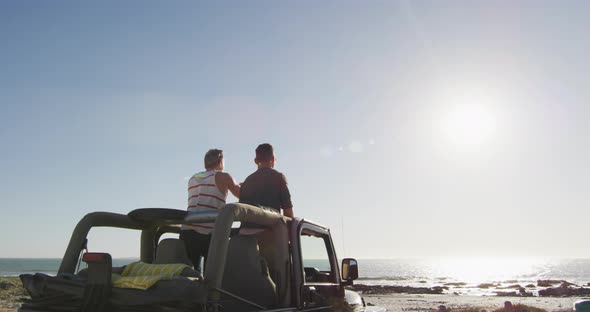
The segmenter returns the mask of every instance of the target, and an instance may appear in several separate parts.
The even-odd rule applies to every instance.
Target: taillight
[[[111,257],[108,253],[87,253],[83,254],[82,260],[87,263],[105,263],[109,262]]]

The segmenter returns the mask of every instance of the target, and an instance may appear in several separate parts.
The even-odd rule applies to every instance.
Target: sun
[[[493,139],[497,123],[494,113],[487,107],[480,103],[464,103],[456,106],[447,112],[443,119],[443,131],[447,139],[452,143],[462,145],[478,145],[486,143]]]
[[[475,148],[491,145],[492,141],[497,140],[503,131],[505,116],[503,112],[510,97],[506,90],[490,82],[484,84],[475,76],[472,82],[450,80],[434,87],[430,93],[432,106],[433,126],[438,142],[447,146]]]

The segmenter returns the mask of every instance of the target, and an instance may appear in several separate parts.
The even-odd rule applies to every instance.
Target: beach
[[[365,295],[364,297],[367,304],[379,306],[387,308],[387,311],[397,312],[402,311],[431,311],[438,310],[439,306],[443,305],[450,311],[474,310],[481,311],[493,311],[504,307],[504,302],[509,301],[514,305],[521,304],[542,309],[548,311],[572,311],[574,302],[581,299],[581,297],[516,297],[494,296],[463,296],[440,294],[441,295],[425,294],[396,294],[392,293],[381,295]]]
[[[29,297],[25,290],[22,286],[20,279],[17,277],[0,277],[0,312],[15,311],[20,305],[23,301],[29,298]]]
[[[368,305],[372,305],[384,307],[389,311],[434,311],[439,309],[439,306],[444,305],[448,311],[483,311],[492,311],[503,308],[506,301],[510,301],[513,305],[522,304],[542,309],[548,311],[572,311],[573,303],[582,298],[580,297],[521,297],[499,296],[472,296],[445,294],[419,294],[395,293],[386,291],[378,294],[363,294],[365,301]],[[2,277],[0,280],[0,312],[12,312],[16,311],[22,302],[29,298],[21,284],[18,277]]]

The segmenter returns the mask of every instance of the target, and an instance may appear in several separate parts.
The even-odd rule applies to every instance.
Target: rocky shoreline
[[[356,284],[349,287],[350,289],[358,292],[363,294],[380,295],[396,293],[415,294],[442,294],[445,287],[420,287],[402,286],[380,285],[372,285]]]
[[[580,286],[563,280],[538,280],[537,285],[531,284],[523,286],[519,284],[514,284],[507,286],[501,286],[501,284],[488,283],[475,286],[472,288],[486,289],[495,288],[496,290],[491,292],[497,296],[508,297],[577,297],[590,296],[590,283],[584,286]],[[350,289],[366,294],[373,294],[377,295],[402,293],[409,294],[447,294],[452,287],[461,287],[470,288],[466,283],[457,282],[455,283],[447,283],[442,286],[424,287],[402,286],[354,284]],[[461,295],[458,293],[450,293],[456,295]]]

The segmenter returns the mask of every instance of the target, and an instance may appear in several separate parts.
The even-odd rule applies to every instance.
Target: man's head
[[[224,166],[223,157],[223,151],[218,149],[210,149],[205,155],[204,160],[204,164],[206,169],[209,170],[223,170]]]
[[[274,168],[275,161],[274,150],[273,146],[271,144],[265,143],[264,144],[260,144],[256,149],[256,155],[255,162],[258,166],[260,168]]]

